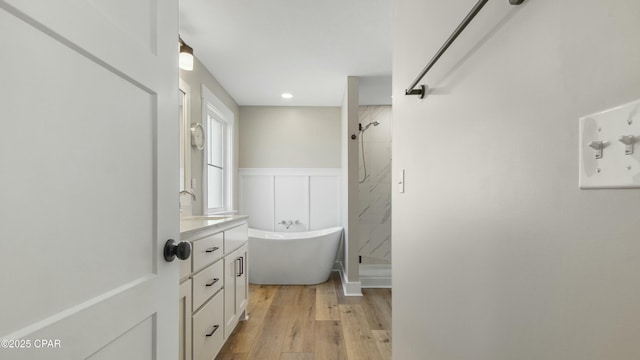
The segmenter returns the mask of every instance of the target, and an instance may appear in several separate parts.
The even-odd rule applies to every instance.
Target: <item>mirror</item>
[[[190,134],[190,87],[181,78],[179,81],[179,108],[180,154],[180,191],[186,190],[191,192],[190,169],[191,165]]]

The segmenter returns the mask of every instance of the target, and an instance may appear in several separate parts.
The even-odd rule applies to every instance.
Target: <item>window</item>
[[[231,143],[233,127],[233,113],[212,93],[204,85],[202,89],[203,99],[203,122],[206,126],[207,142],[204,157],[205,168],[203,174],[205,187],[204,196],[204,213],[209,214],[233,210],[231,202],[232,181],[231,160]]]
[[[223,135],[225,131],[225,123],[208,114],[207,124],[208,128],[208,148],[207,165],[208,187],[208,206],[210,210],[224,210],[224,204],[223,197],[224,189],[224,179],[225,165],[224,163],[225,143]]]

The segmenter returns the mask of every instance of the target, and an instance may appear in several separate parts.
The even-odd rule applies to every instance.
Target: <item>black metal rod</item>
[[[430,61],[417,77],[405,91],[405,95],[419,95],[424,96],[422,91],[414,89],[417,85],[427,73],[435,64],[451,45],[473,19],[480,11],[489,0],[479,0],[476,4],[463,20],[449,37]]]
[[[476,4],[441,47],[436,54],[411,84],[405,91],[405,95],[419,95],[421,99],[424,97],[426,90],[425,86],[421,85],[419,89],[415,89],[417,85],[456,39],[480,11],[489,0],[479,0]],[[509,0],[510,5],[521,5],[525,0]]]

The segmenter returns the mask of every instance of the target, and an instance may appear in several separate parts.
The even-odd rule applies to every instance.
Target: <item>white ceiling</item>
[[[360,76],[362,105],[391,104],[391,0],[180,0],[180,35],[194,50],[194,54],[240,105],[289,106],[341,106],[347,76]],[[283,92],[293,93],[293,99],[285,100],[280,97]]]

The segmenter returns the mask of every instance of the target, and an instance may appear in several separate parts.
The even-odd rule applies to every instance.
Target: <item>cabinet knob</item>
[[[189,258],[191,254],[191,243],[185,241],[177,242],[173,239],[169,239],[165,244],[164,249],[164,257],[167,262],[172,262],[176,257],[181,260],[185,260]]]

